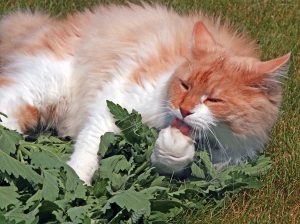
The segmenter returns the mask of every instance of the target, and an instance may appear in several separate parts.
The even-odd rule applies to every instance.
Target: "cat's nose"
[[[185,109],[181,108],[180,107],[180,111],[183,118],[185,118],[187,116],[193,114],[191,112]]]

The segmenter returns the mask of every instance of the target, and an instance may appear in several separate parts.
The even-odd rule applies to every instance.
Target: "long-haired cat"
[[[195,139],[199,139],[210,152],[213,163],[217,165],[235,164],[247,158],[254,158],[257,152],[261,152],[268,138],[268,134],[276,119],[281,100],[281,87],[278,78],[285,73],[290,54],[264,62],[260,61],[255,44],[244,36],[233,31],[229,27],[200,13],[184,16],[161,6],[145,5],[113,6],[99,7],[91,11],[80,12],[63,19],[55,19],[43,14],[18,12],[5,16],[0,23],[0,110],[9,117],[2,122],[5,126],[23,133],[39,125],[46,128],[55,127],[61,136],[70,136],[76,139],[74,151],[68,163],[86,183],[90,183],[92,176],[98,165],[97,153],[101,135],[108,131],[118,131],[106,106],[106,100],[110,100],[130,110],[134,109],[141,113],[144,121],[151,126],[162,129],[152,156],[152,163],[164,172],[180,172],[193,158],[194,148],[189,137],[182,135],[178,129],[169,126],[171,121],[177,117],[192,129],[190,134]]]

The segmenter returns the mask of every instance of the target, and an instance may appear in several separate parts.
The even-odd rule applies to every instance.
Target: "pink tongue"
[[[182,133],[183,134],[187,136],[189,136],[190,128],[190,127],[181,120],[177,118],[175,119],[171,122],[171,126],[179,129]]]

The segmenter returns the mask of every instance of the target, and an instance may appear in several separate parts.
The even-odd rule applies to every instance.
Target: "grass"
[[[226,0],[184,0],[162,0],[157,2],[173,7],[182,13],[201,9],[215,15],[220,15],[223,19],[227,18],[238,29],[246,32],[260,44],[263,59],[269,59],[292,51],[292,57],[288,77],[284,80],[284,98],[280,117],[272,133],[272,139],[265,153],[271,155],[274,162],[273,169],[262,178],[263,188],[257,191],[247,191],[227,199],[224,207],[216,210],[209,207],[200,211],[188,211],[182,216],[177,219],[174,223],[295,223],[300,223],[300,120],[299,116],[300,112],[300,31],[299,27],[300,21],[299,4],[297,0]],[[0,15],[21,8],[25,8],[33,10],[40,9],[55,15],[63,16],[67,13],[100,3],[105,4],[109,2],[121,3],[125,1],[93,0],[8,0],[0,2]]]

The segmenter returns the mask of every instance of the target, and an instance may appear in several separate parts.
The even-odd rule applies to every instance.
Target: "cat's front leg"
[[[99,159],[97,154],[99,149],[100,138],[104,133],[109,131],[114,132],[118,131],[114,125],[112,118],[104,112],[101,116],[97,116],[91,117],[83,129],[79,134],[77,138],[73,153],[70,159],[67,163],[72,167],[82,181],[83,180],[86,184],[90,185],[94,173],[97,169],[99,165]]]
[[[156,167],[160,173],[165,174],[179,174],[185,170],[193,160],[195,152],[194,141],[188,136],[182,134],[180,130],[175,127],[170,126],[160,131],[159,136],[156,142],[154,150],[151,156],[152,165]]]

